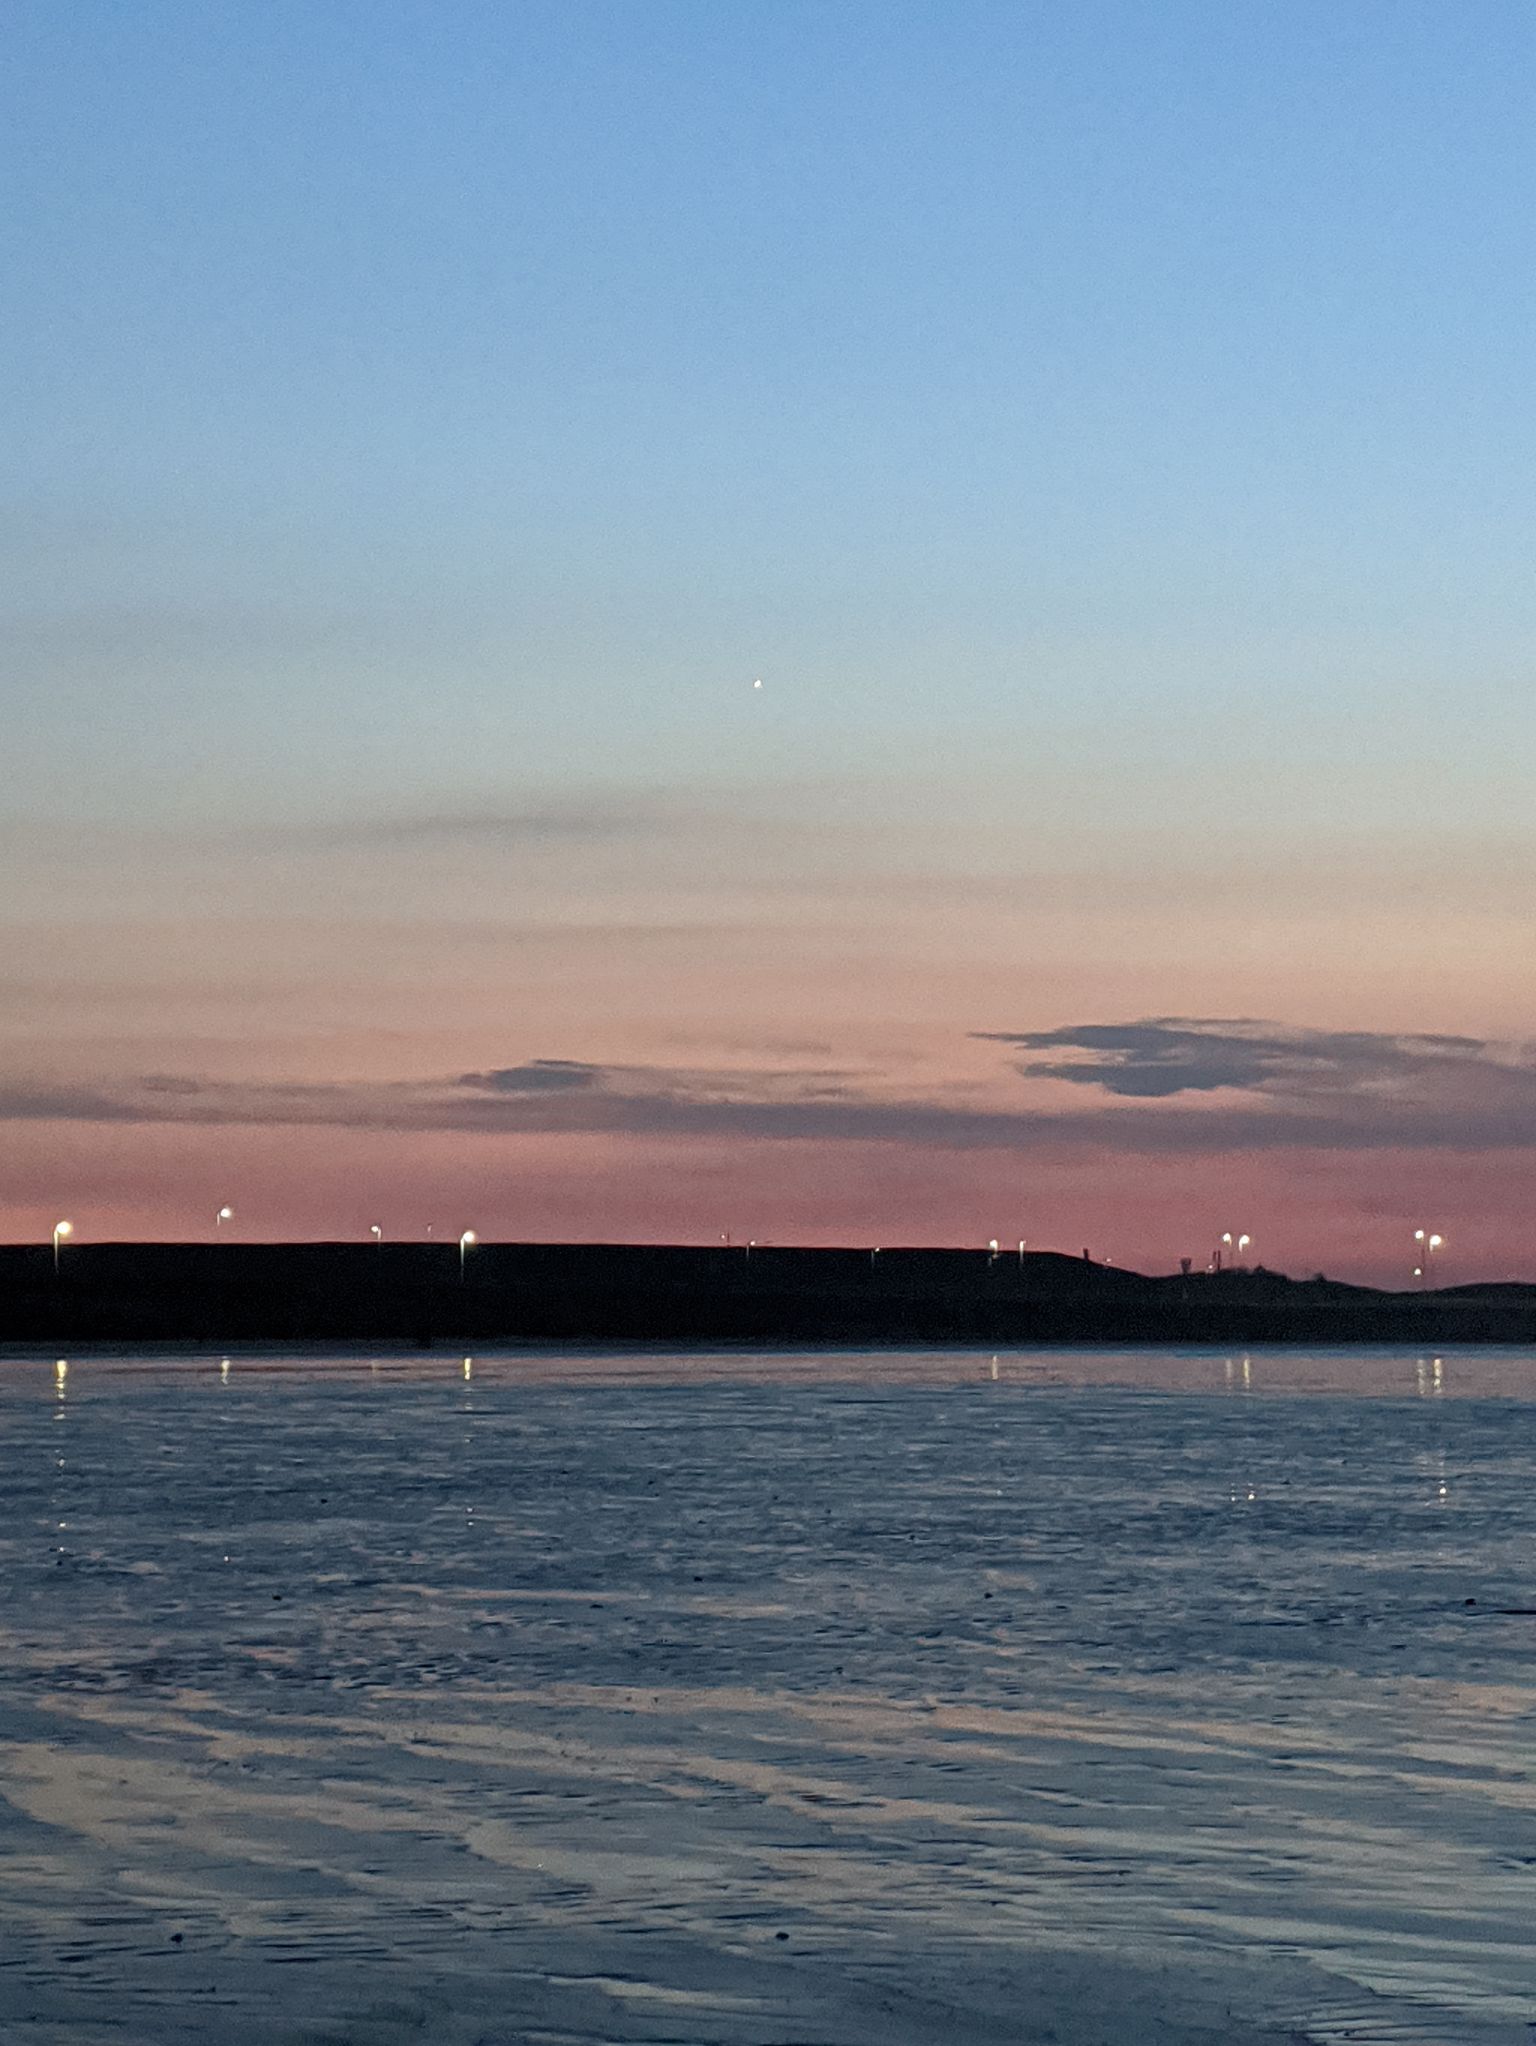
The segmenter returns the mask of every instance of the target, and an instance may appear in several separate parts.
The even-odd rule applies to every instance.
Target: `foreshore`
[[[0,1246],[0,1344],[288,1341],[376,1342],[426,1347],[463,1341],[708,1344],[1037,1343],[1536,1343],[1536,1285],[1510,1284],[1392,1292],[1263,1271],[1146,1275],[1056,1253],[941,1249],[502,1243],[69,1244],[55,1257],[50,1245]]]
[[[1092,1349],[993,1357],[969,1351],[514,1352],[475,1344],[473,1354],[269,1349],[230,1358],[45,1352],[0,1373],[6,1590],[0,1717],[8,1853],[0,1859],[0,2036],[67,2046],[424,2046],[1300,2046],[1528,2046],[1536,1996],[1526,1804],[1536,1389],[1518,1353],[1447,1356],[1440,1374],[1407,1352],[1258,1357],[1123,1350],[1107,1383]]]

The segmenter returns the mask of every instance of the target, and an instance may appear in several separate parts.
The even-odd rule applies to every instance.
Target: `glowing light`
[[[459,1239],[459,1250],[461,1270],[461,1282],[465,1275],[467,1251],[475,1246],[478,1240],[476,1234],[473,1230],[464,1230]]]
[[[381,1225],[375,1223],[370,1225],[370,1234],[377,1244],[382,1244],[382,1230]]]
[[[1414,1266],[1413,1276],[1422,1283],[1427,1283],[1431,1257],[1443,1247],[1446,1239],[1441,1234],[1420,1228],[1414,1231],[1413,1239],[1419,1250],[1419,1262]]]
[[[74,1226],[70,1220],[60,1220],[54,1226],[52,1233],[52,1243],[54,1267],[56,1275],[60,1267],[60,1248],[62,1243],[74,1234]]]

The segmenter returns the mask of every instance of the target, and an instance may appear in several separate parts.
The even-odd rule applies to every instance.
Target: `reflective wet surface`
[[[935,1356],[18,1359],[0,1364],[0,1770],[1,2018],[55,2043],[100,2038],[728,2042],[1259,2037],[1266,2026],[1323,2041],[1528,2040],[1536,2013],[1536,1359],[1505,1353],[1054,1353]]]

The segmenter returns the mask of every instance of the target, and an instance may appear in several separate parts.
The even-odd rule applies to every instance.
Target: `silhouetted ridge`
[[[1264,1270],[1152,1277],[1064,1255],[900,1247],[831,1249],[480,1243],[461,1260],[458,1242],[384,1244],[70,1244],[55,1274],[51,1245],[0,1247],[0,1343],[302,1341],[431,1343],[463,1341],[708,1343],[1373,1342],[1536,1342],[1536,1286],[1491,1284],[1397,1294],[1320,1279],[1298,1281]]]

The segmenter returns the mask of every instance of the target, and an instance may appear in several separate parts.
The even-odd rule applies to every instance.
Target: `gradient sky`
[[[15,0],[0,28],[0,708],[0,1234],[206,1236],[223,1200],[246,1236],[444,1233],[547,1237],[1040,1243],[1161,1269],[1240,1228],[1280,1268],[1401,1280],[1416,1225],[1446,1234],[1445,1279],[1536,1273],[1533,857],[1536,853],[1536,10],[1524,0],[1122,4],[283,0],[218,5]]]

